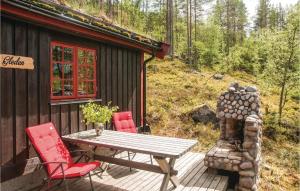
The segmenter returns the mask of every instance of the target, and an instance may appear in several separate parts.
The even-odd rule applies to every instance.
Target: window
[[[88,98],[96,96],[96,50],[87,48],[64,44],[56,42],[52,42],[51,45],[51,99],[69,99]]]

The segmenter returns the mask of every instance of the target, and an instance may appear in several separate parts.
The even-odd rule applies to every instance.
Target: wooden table
[[[129,151],[137,153],[149,154],[152,155],[159,165],[160,166],[149,164],[143,163],[105,156],[95,156],[95,159],[115,164],[153,172],[165,174],[163,180],[160,190],[165,191],[167,187],[170,180],[176,188],[180,183],[177,177],[177,172],[174,168],[175,161],[183,155],[190,150],[197,144],[197,140],[191,140],[167,137],[149,135],[141,134],[137,134],[121,132],[106,130],[100,136],[96,136],[95,130],[91,130],[85,131],[63,136],[62,139],[67,142],[75,144],[81,143],[82,144],[87,144],[95,147],[104,147],[122,151]]]

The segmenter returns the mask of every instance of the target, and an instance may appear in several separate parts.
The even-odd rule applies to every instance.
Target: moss
[[[67,9],[63,8],[66,7],[58,4],[56,6],[54,3],[46,2],[38,0],[33,0],[31,1],[27,0],[27,2],[35,5],[41,8],[61,14],[62,12],[66,16],[79,21],[84,22],[89,24],[90,22],[90,17],[88,16],[83,15],[73,10],[69,10],[65,11]],[[117,26],[115,26],[109,23],[106,19],[102,18],[99,18],[92,21],[92,25],[101,28],[117,33],[136,40],[142,42],[148,43],[152,45],[159,46],[159,44],[157,43],[153,43],[154,41],[146,37],[139,35],[136,34],[125,29],[121,29]]]
[[[271,114],[277,111],[278,100],[279,96],[278,93],[267,93],[268,91],[263,84],[267,82],[261,82],[254,76],[241,73],[235,73],[231,75],[225,75],[223,80],[215,80],[210,78],[217,72],[211,69],[203,68],[201,73],[191,73],[191,68],[178,60],[170,61],[165,60],[161,61],[152,61],[148,68],[149,70],[147,95],[147,119],[154,134],[180,137],[185,138],[198,138],[199,144],[194,150],[204,152],[213,146],[219,135],[219,130],[214,130],[213,126],[194,123],[191,119],[180,117],[181,115],[190,111],[195,107],[204,103],[208,105],[212,108],[216,108],[216,101],[219,94],[225,90],[231,82],[237,81],[244,85],[255,84],[261,92],[266,92],[262,97],[262,109],[264,113],[265,104],[269,105],[270,115],[264,115],[263,148],[263,156],[264,162],[262,166],[262,172],[260,190],[297,190],[299,183],[299,158],[300,148],[292,135],[296,136],[297,132],[281,127],[276,126],[277,119],[275,114]],[[292,121],[296,123],[300,114],[299,106],[294,101],[290,100],[286,103],[285,117],[286,121]],[[265,165],[271,166],[266,170]]]

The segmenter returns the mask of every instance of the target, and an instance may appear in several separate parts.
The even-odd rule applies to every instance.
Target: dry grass
[[[267,106],[270,112],[277,111],[278,96],[276,92],[267,85],[269,84],[258,80],[253,76],[243,73],[237,73],[230,75],[226,75],[222,81],[212,79],[212,77],[216,72],[210,69],[205,69],[200,73],[193,70],[179,61],[165,61],[154,61],[148,67],[148,93],[147,108],[148,114],[147,118],[152,128],[153,133],[156,134],[177,137],[194,138],[199,140],[199,144],[195,151],[207,151],[215,142],[218,138],[219,134],[219,130],[214,130],[212,125],[195,124],[191,119],[181,118],[183,114],[202,104],[206,104],[215,110],[217,97],[221,92],[225,91],[230,83],[235,81],[243,85],[256,85],[260,90],[262,97],[262,105],[263,113]],[[300,151],[298,145],[285,138],[279,138],[275,141],[265,137],[263,144],[263,161],[261,175],[261,190],[298,190],[300,177],[299,172],[299,155]],[[299,106],[295,101],[289,101],[286,106],[287,110],[284,114],[286,116],[284,120],[298,124]]]

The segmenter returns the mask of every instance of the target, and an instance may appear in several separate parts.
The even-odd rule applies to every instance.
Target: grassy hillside
[[[273,121],[272,119],[274,114],[277,110],[278,96],[275,90],[271,89],[268,84],[258,80],[253,76],[242,73],[237,73],[230,75],[225,75],[224,80],[214,80],[212,76],[217,72],[210,69],[204,69],[201,73],[193,70],[179,61],[154,61],[148,65],[148,88],[147,92],[148,98],[147,102],[148,110],[148,114],[147,119],[151,126],[154,134],[178,137],[191,138],[198,138],[199,144],[195,151],[203,152],[208,150],[215,142],[218,138],[219,134],[219,129],[213,129],[213,125],[195,124],[193,120],[182,116],[197,106],[204,104],[209,105],[212,109],[216,109],[216,102],[217,98],[221,92],[225,91],[230,83],[235,81],[243,85],[256,85],[262,94],[262,107],[263,113],[268,106],[269,114],[264,116],[265,125],[264,130],[265,135],[263,139],[263,159],[261,175],[261,190],[285,190],[287,191],[298,190],[300,177],[299,170],[299,156],[300,150],[297,143],[297,137],[295,128],[290,129],[277,127],[272,125]],[[294,125],[299,123],[298,118],[300,113],[299,109],[299,105],[296,101],[290,100],[286,103],[286,108],[284,120],[288,123]]]

